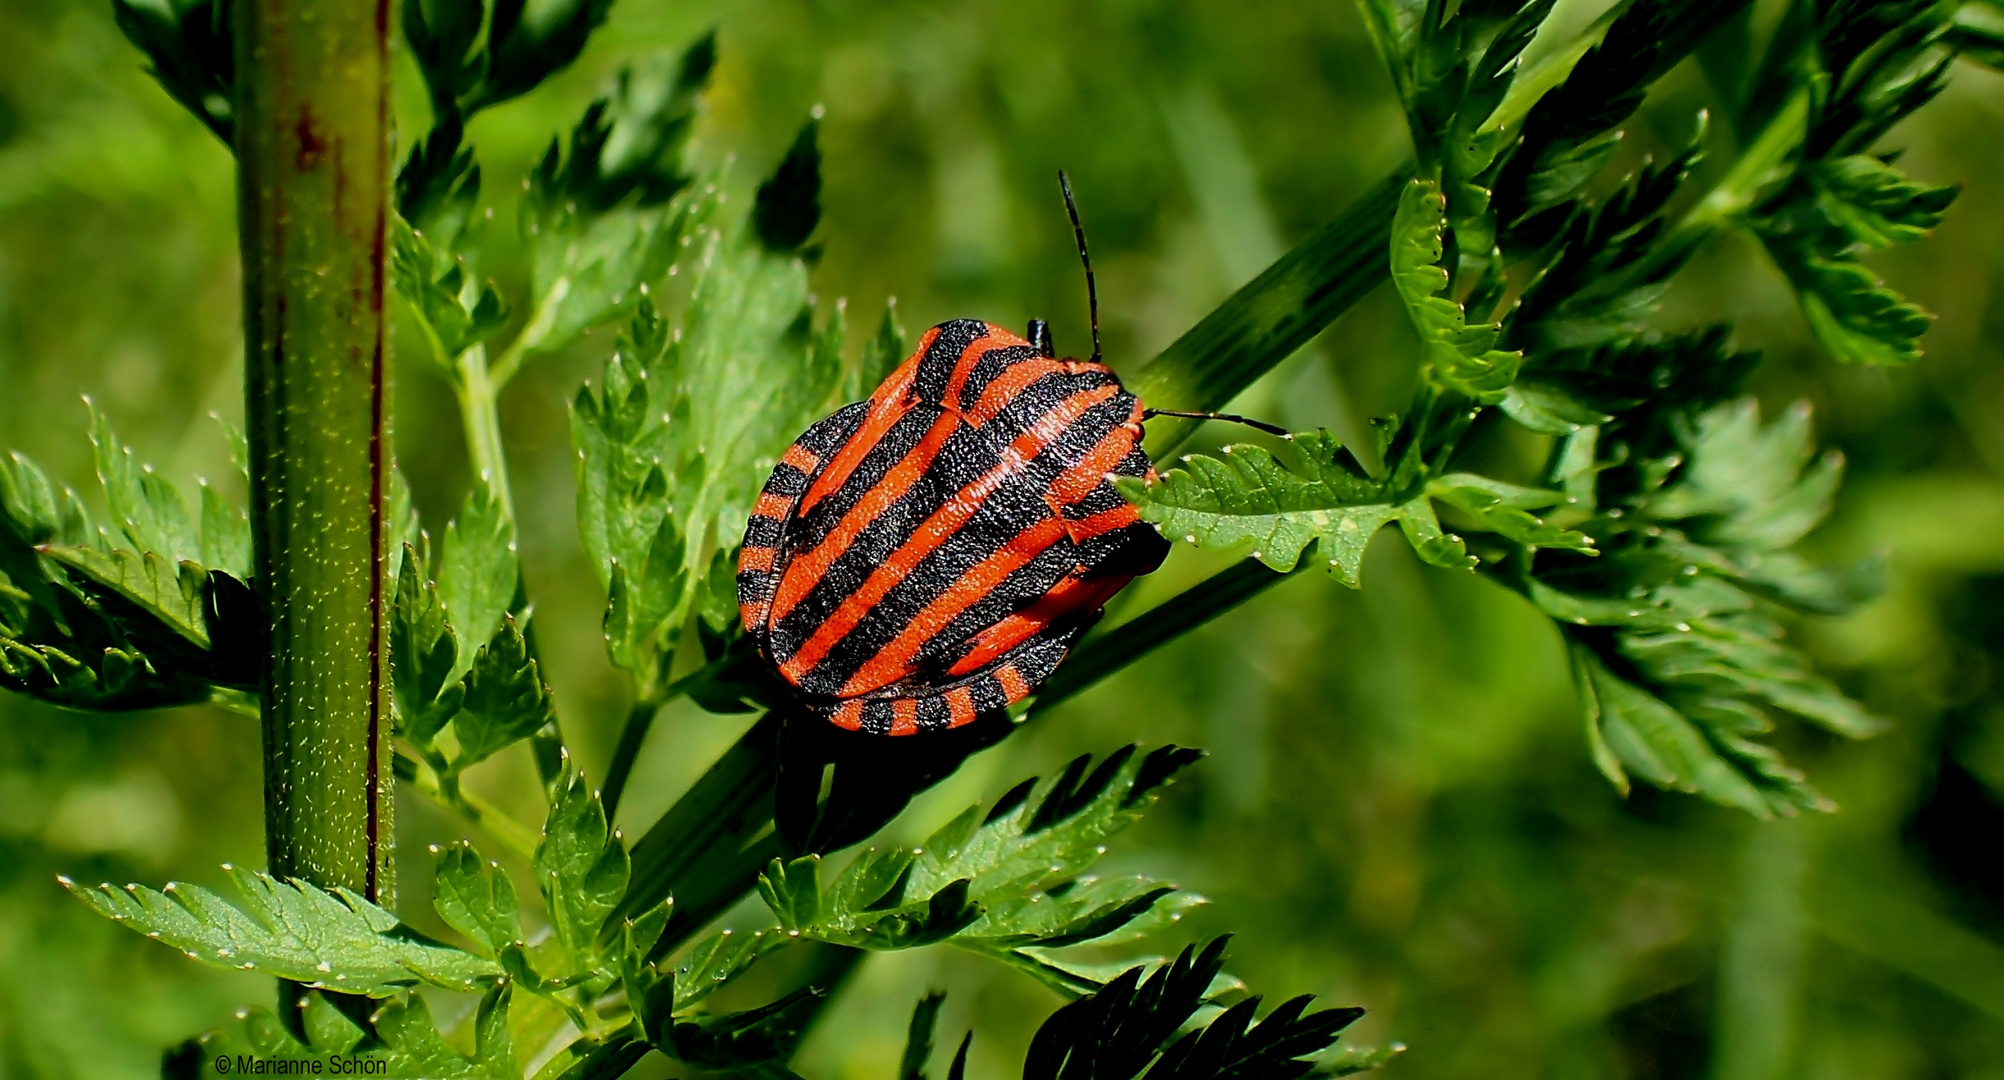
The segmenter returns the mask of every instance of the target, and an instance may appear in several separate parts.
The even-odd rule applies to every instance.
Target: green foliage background
[[[1894,730],[1856,744],[1794,726],[1779,741],[1843,811],[1775,824],[1641,785],[1623,802],[1588,760],[1562,647],[1548,620],[1488,581],[1422,566],[1403,542],[1373,545],[1361,592],[1306,574],[1060,707],[919,800],[893,831],[914,842],[954,811],[1027,775],[1134,738],[1210,748],[1108,867],[1149,870],[1213,899],[1184,920],[1190,940],[1234,928],[1233,971],[1264,991],[1369,1007],[1351,1044],[1409,1043],[1392,1075],[1416,1077],[2004,1077],[2004,487],[2004,78],[1963,63],[1944,96],[1888,139],[1916,179],[1967,185],[1936,236],[1875,261],[1897,290],[1939,314],[1920,363],[1903,369],[1839,367],[1817,350],[1780,275],[1751,242],[1717,241],[1675,280],[1664,326],[1728,316],[1767,358],[1754,383],[1771,417],[1801,398],[1850,464],[1837,515],[1810,543],[1833,562],[1888,551],[1891,588],[1859,614],[1802,628],[1816,659]],[[549,91],[484,112],[472,124],[491,194],[507,192],[617,66],[719,27],[721,64],[695,135],[702,155],[736,154],[734,198],[772,169],[808,106],[823,103],[824,212],[815,290],[853,299],[859,339],[888,293],[912,330],[947,317],[1051,318],[1061,350],[1085,351],[1084,300],[1051,173],[1071,171],[1092,233],[1113,362],[1147,357],[1411,153],[1397,99],[1352,4],[1015,0],[627,3]],[[165,473],[234,479],[224,429],[200,417],[241,411],[232,168],[226,148],[156,87],[96,1],[0,0],[0,437],[82,489],[91,469],[82,391]],[[6,695],[0,720],[0,1076],[151,1076],[160,1048],[268,993],[266,980],[204,969],[90,914],[53,879],[221,882],[220,862],[258,863],[262,849],[255,724],[212,707],[120,716],[60,712]],[[598,634],[604,596],[576,532],[567,400],[611,348],[607,330],[524,370],[502,405],[543,667],[588,774],[600,773],[628,704]],[[808,1077],[893,1075],[911,1003],[928,984],[948,987],[944,1032],[981,1020],[971,1075],[1014,1075],[1031,1032],[1058,1000],[1029,979],[940,950],[873,956],[794,1061]],[[1239,411],[1348,436],[1406,403],[1421,349],[1391,288],[1383,287],[1239,402]],[[470,482],[449,388],[421,365],[411,336],[397,398],[399,462],[428,521],[448,518]],[[746,726],[679,702],[658,723],[619,816],[645,825]],[[1659,87],[1619,161],[1674,154],[1707,90],[1694,63]],[[406,917],[429,926],[425,843],[458,839],[462,827],[416,798],[401,805]],[[527,750],[518,745],[467,777],[469,787],[530,821],[540,815]],[[1138,609],[1223,565],[1186,550],[1122,602]],[[423,130],[423,88],[405,69],[405,131]],[[1604,4],[1562,3],[1557,28],[1585,25]],[[1503,440],[1492,452],[1535,469],[1539,451]],[[524,258],[491,269],[523,279]]]

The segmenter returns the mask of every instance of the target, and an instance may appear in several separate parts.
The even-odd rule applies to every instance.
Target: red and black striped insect
[[[1069,183],[1060,177],[1086,273],[1095,349],[1090,360],[1057,359],[1046,322],[1033,320],[1026,338],[980,320],[955,320],[933,327],[866,401],[850,404],[815,424],[788,449],[770,475],[747,525],[737,579],[742,621],[753,642],[814,713],[843,729],[894,736],[959,727],[1031,695],[1120,588],[1161,565],[1170,545],[1113,489],[1113,476],[1152,477],[1154,469],[1140,445],[1148,412],[1100,360],[1096,289]]]

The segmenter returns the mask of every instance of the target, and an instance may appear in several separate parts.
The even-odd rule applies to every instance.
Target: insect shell
[[[816,714],[842,729],[900,736],[959,727],[1033,694],[1120,588],[1161,564],[1169,544],[1113,489],[1112,476],[1153,477],[1153,466],[1141,449],[1143,406],[1103,364],[1055,357],[1045,323],[1032,321],[1028,340],[984,321],[956,320],[935,326],[868,400],[849,405],[813,425],[787,450],[763,489],[747,527],[737,581],[743,624],[761,653]]]

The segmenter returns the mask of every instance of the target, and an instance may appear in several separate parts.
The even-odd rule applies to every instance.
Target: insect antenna
[[[1059,170],[1058,177],[1068,213],[1073,226],[1079,254],[1083,265],[1088,294],[1093,351],[1089,362],[1098,363],[1102,357],[1095,277],[1091,266],[1087,243],[1068,177],[1063,170]]]
[[[1281,427],[1235,414],[1183,411],[1159,409],[1146,409],[1142,415],[1143,421],[1158,416],[1163,416],[1193,419],[1216,420],[1241,424],[1284,438],[1291,438],[1291,433]]]

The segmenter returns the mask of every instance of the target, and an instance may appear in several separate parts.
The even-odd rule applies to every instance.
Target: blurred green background
[[[1148,868],[1214,900],[1184,925],[1190,939],[1235,930],[1232,969],[1259,990],[1369,1008],[1349,1042],[1409,1044],[1390,1077],[2004,1078],[2004,255],[2004,78],[1964,64],[1944,97],[1889,138],[1916,179],[1967,185],[1938,235],[1877,263],[1897,288],[1940,315],[1919,366],[1895,371],[1838,368],[1815,350],[1782,281],[1751,245],[1719,241],[1676,280],[1665,325],[1730,318],[1767,359],[1756,386],[1771,409],[1805,397],[1852,469],[1836,516],[1814,540],[1831,559],[1890,552],[1891,589],[1854,617],[1800,628],[1822,663],[1894,729],[1858,745],[1791,728],[1784,747],[1843,808],[1831,817],[1764,824],[1691,798],[1641,790],[1624,802],[1591,768],[1557,635],[1518,599],[1473,577],[1423,567],[1395,540],[1374,547],[1356,593],[1313,574],[1291,582],[1033,723],[916,804],[893,829],[911,837],[1025,777],[1138,738],[1212,751],[1121,850],[1115,869]],[[952,316],[1053,320],[1061,349],[1085,350],[1084,300],[1052,172],[1071,170],[1093,240],[1113,362],[1142,362],[1408,153],[1401,116],[1352,5],[1342,0],[747,0],[741,3],[622,0],[579,64],[536,96],[483,114],[472,130],[504,225],[527,164],[619,66],[720,27],[722,62],[697,141],[744,188],[774,163],[813,104],[825,104],[821,296],[853,298],[858,334],[892,293],[910,331]],[[0,439],[82,488],[91,472],[80,393],[92,396],[143,456],[170,474],[233,480],[216,414],[239,416],[240,342],[231,163],[225,148],[156,88],[98,0],[0,0]],[[204,707],[115,717],[0,699],[0,1078],[151,1076],[161,1048],[270,995],[269,981],[202,968],[88,913],[53,880],[213,880],[220,861],[261,862],[258,733],[247,719]],[[576,536],[566,401],[611,345],[606,333],[518,378],[502,404],[546,671],[588,771],[601,770],[629,693],[602,656],[599,592]],[[929,984],[950,990],[942,1036],[974,1025],[973,1077],[1014,1076],[1030,1033],[1058,1000],[1026,979],[944,950],[872,957],[795,1062],[809,1078],[891,1077],[912,1000]],[[1382,288],[1241,401],[1244,410],[1345,433],[1405,402],[1417,345]],[[434,529],[470,481],[448,389],[413,363],[397,387],[399,461]],[[621,816],[641,828],[746,725],[680,704],[658,723]],[[1655,93],[1631,143],[1679,139],[1707,91],[1689,63]],[[535,798],[526,761],[504,756],[472,783],[527,816]],[[404,850],[465,831],[427,804],[399,807]],[[1115,618],[1216,568],[1182,551]],[[426,122],[414,72],[405,68],[404,131]],[[1561,3],[1557,29],[1583,26],[1605,3]]]

